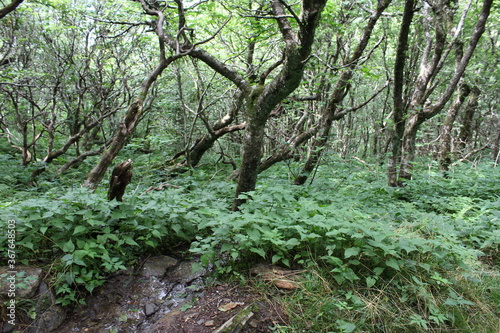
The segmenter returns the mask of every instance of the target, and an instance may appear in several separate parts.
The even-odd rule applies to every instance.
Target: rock
[[[171,311],[164,316],[162,318],[155,322],[153,326],[149,328],[144,330],[144,333],[170,332],[172,332],[171,330],[171,326],[174,321],[176,317],[182,314],[182,312],[180,309],[176,309],[172,311]]]
[[[251,321],[250,319],[249,326],[253,328],[254,328],[254,329],[258,327],[258,323],[259,324],[257,320],[253,319]]]
[[[298,288],[298,287],[297,283],[291,280],[285,279],[278,279],[270,281],[275,285],[275,286],[281,289],[290,290],[294,290]]]
[[[144,307],[144,312],[147,317],[148,317],[155,313],[156,312],[156,308],[154,304],[151,303],[147,303]]]
[[[36,298],[35,313],[36,311],[36,320],[32,324],[29,330],[29,333],[43,333],[56,331],[58,327],[62,324],[66,317],[66,311],[61,307],[55,304],[55,295],[48,287],[46,283],[43,280],[40,284]]]
[[[38,333],[59,332],[57,328],[62,324],[66,317],[66,312],[61,306],[53,305],[39,315],[38,319],[35,322],[28,332],[33,333]]]
[[[8,323],[5,323],[2,330],[2,333],[9,333],[13,331],[14,331],[15,327],[15,325],[12,325]]]
[[[219,311],[225,312],[235,308],[240,305],[244,305],[244,303],[242,302],[229,302],[224,305],[219,307]]]
[[[212,332],[215,333],[238,333],[245,327],[247,323],[254,315],[254,313],[252,309],[252,305],[249,305],[243,309],[217,329]]]
[[[175,259],[168,256],[162,256],[158,256],[149,258],[145,263],[143,267],[141,275],[145,277],[150,277],[155,276],[160,277],[164,276],[167,271],[171,268],[177,265],[178,261]]]
[[[34,267],[22,266],[18,266],[13,270],[6,266],[0,268],[0,299],[8,299],[9,290],[12,290],[12,285],[16,286],[14,291],[16,299],[27,298],[33,297],[37,290],[41,280],[42,269]]]
[[[181,282],[188,283],[202,276],[206,273],[206,270],[200,266],[195,262],[181,262],[173,271],[168,274],[168,277],[173,280],[176,280]]]

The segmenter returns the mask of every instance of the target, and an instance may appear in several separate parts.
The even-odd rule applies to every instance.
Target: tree
[[[389,160],[388,169],[388,182],[391,187],[401,185],[401,180],[411,180],[411,170],[415,155],[416,139],[418,130],[422,123],[440,113],[453,95],[459,82],[465,73],[466,68],[483,33],[489,16],[492,3],[492,0],[485,0],[480,12],[466,48],[460,57],[447,85],[437,88],[441,81],[438,74],[442,74],[448,56],[458,43],[469,8],[464,9],[461,19],[454,28],[454,34],[447,30],[453,25],[453,15],[456,10],[450,1],[424,2],[422,20],[425,35],[423,51],[420,60],[418,75],[410,91],[406,93],[407,101],[403,100],[403,88],[410,80],[404,74],[405,57],[408,37],[414,10],[413,0],[408,0],[406,4],[402,22],[394,72],[395,82],[393,119],[395,128],[394,132],[392,156]],[[399,172],[397,176],[396,164],[399,164]],[[431,103],[431,96],[436,101]],[[446,38],[452,36],[451,41]]]
[[[314,141],[312,145],[311,151],[305,164],[300,173],[295,179],[294,184],[304,184],[310,174],[314,169],[318,163],[322,152],[326,147],[331,130],[333,121],[339,120],[345,117],[348,113],[353,112],[359,109],[381,92],[380,90],[368,100],[353,108],[342,108],[341,104],[349,92],[351,86],[350,82],[353,77],[356,68],[367,47],[373,31],[374,27],[384,11],[389,5],[392,0],[379,0],[375,11],[371,15],[360,39],[354,50],[343,65],[345,68],[341,73],[339,78],[329,97],[328,101],[322,111],[320,123],[318,127],[320,132],[318,137]]]
[[[105,42],[100,33],[107,28],[95,20],[82,20],[82,12],[66,10],[65,6],[48,6],[37,4],[30,4],[8,19],[1,22],[6,38],[8,35],[10,48],[2,47],[4,64],[0,70],[0,93],[5,97],[1,111],[0,128],[4,133],[11,145],[22,152],[22,164],[26,165],[38,159],[37,167],[32,173],[32,180],[36,179],[53,161],[69,152],[73,147],[76,156],[59,169],[59,173],[104,149],[106,145],[109,125],[113,120],[113,116],[121,111],[123,104],[128,103],[129,93],[126,83],[135,71],[122,71],[132,63],[131,48],[123,48],[118,38],[111,43]],[[97,8],[94,14],[98,14],[101,9]],[[119,66],[110,66],[116,62]]]
[[[309,57],[320,15],[327,0],[303,0],[300,17],[285,1],[272,1],[270,10],[277,23],[284,45],[282,52],[282,58],[261,74],[258,78],[252,73],[246,77],[213,56],[208,52],[197,47],[193,47],[189,55],[202,61],[214,70],[234,83],[242,92],[245,102],[245,132],[243,144],[243,154],[233,207],[235,211],[244,200],[240,198],[240,194],[254,190],[256,184],[259,164],[261,160],[264,143],[264,134],[266,125],[271,113],[278,104],[298,87],[301,81],[305,65]],[[280,67],[280,70],[270,82],[265,83],[271,73]],[[289,17],[294,19],[294,24],[290,22]],[[295,30],[293,25],[297,25]]]
[[[459,89],[459,92],[455,99],[448,110],[447,114],[442,127],[441,140],[440,158],[439,162],[441,170],[445,172],[449,171],[449,167],[452,162],[451,152],[452,134],[453,125],[458,114],[459,110],[464,102],[471,92],[471,88],[466,84],[462,84]]]
[[[153,21],[153,27],[155,32],[158,37],[159,47],[159,59],[156,67],[145,79],[141,85],[140,90],[134,101],[130,105],[122,121],[119,125],[108,148],[105,150],[96,166],[90,171],[83,185],[90,188],[96,188],[104,176],[107,169],[117,155],[134,132],[136,127],[142,116],[144,111],[143,106],[149,90],[153,84],[167,67],[175,60],[188,54],[189,49],[180,41],[184,27],[184,22],[182,22],[183,12],[182,3],[178,1],[179,14],[181,18],[179,22],[179,28],[175,38],[164,30],[166,19],[162,10],[153,5],[149,5],[146,1],[140,0],[141,4],[146,14],[155,17],[157,21]],[[175,53],[167,57],[167,43],[171,48],[175,48]]]

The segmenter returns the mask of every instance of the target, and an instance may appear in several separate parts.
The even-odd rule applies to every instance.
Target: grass
[[[279,293],[272,287],[259,285],[260,291],[275,299],[283,309],[288,319],[288,324],[276,327],[276,332],[287,333],[312,332],[444,332],[496,333],[500,328],[499,309],[500,278],[497,272],[477,272],[477,276],[466,279],[458,277],[453,289],[456,293],[457,300],[466,303],[459,306],[437,305],[451,298],[449,294],[432,293],[432,297],[423,297],[419,299],[408,299],[401,291],[401,285],[394,285],[392,281],[384,281],[384,284],[376,288],[355,284],[339,287],[326,271],[321,269],[310,269],[307,273],[303,274],[299,289],[291,293]],[[430,301],[434,302],[435,310],[430,312],[430,304],[424,304]],[[433,292],[424,288],[421,293]],[[409,286],[413,285],[412,281],[407,281]]]

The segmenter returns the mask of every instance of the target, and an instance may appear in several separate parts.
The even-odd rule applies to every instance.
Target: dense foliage
[[[419,173],[419,180],[397,189],[386,187],[383,171],[379,166],[338,159],[320,168],[315,183],[300,187],[290,185],[283,168],[268,171],[257,191],[245,194],[252,198],[237,212],[230,212],[230,194],[234,185],[220,177],[207,181],[216,170],[207,168],[175,180],[165,190],[145,192],[146,185],[137,180],[135,190],[126,196],[126,202],[106,201],[104,191],[91,192],[81,188],[55,188],[32,194],[33,198],[2,203],[2,219],[18,220],[18,255],[22,263],[50,268],[53,284],[61,304],[82,301],[86,293],[103,284],[108,274],[131,267],[136,260],[147,253],[166,253],[189,250],[192,255],[200,256],[202,265],[213,265],[217,274],[236,276],[245,281],[249,278],[247,272],[254,263],[267,262],[289,267],[307,269],[303,282],[305,291],[284,297],[292,314],[297,311],[297,331],[305,315],[315,331],[391,330],[395,331],[455,328],[474,330],[486,320],[491,329],[496,326],[500,293],[498,286],[498,256],[500,249],[500,207],[497,169],[485,163],[471,169],[468,165],[456,166],[447,179],[431,170]],[[321,307],[321,315],[314,314],[307,311],[307,306]],[[5,246],[7,237],[1,236],[1,248]]]
[[[277,332],[393,332],[438,331],[495,332],[500,325],[499,255],[500,247],[500,211],[499,59],[498,3],[436,0],[311,1],[248,1],[45,0],[18,2],[15,9],[0,12],[0,251],[3,257],[8,241],[5,221],[16,220],[17,259],[24,264],[43,267],[61,305],[75,304],[104,283],[109,274],[130,268],[146,255],[164,253],[196,257],[218,277],[251,281],[250,268],[261,261],[300,270],[300,288],[289,294],[278,294],[267,286],[258,285],[259,290],[278,299],[290,319],[287,327],[274,327]],[[134,175],[122,202],[106,200],[106,189],[113,165],[132,159]]]

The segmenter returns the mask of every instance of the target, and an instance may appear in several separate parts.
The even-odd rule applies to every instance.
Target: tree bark
[[[460,132],[458,138],[458,143],[457,145],[459,150],[464,151],[468,142],[469,142],[472,134],[472,124],[473,120],[478,104],[478,99],[481,92],[478,87],[473,87],[467,103],[467,104],[462,121]]]
[[[52,161],[66,153],[71,146],[79,142],[80,139],[93,128],[100,124],[102,120],[108,117],[114,113],[114,111],[109,113],[102,116],[91,123],[87,125],[77,133],[76,133],[69,138],[61,148],[54,150],[50,146],[48,154],[44,157],[43,162],[43,167],[37,168],[32,172],[31,177],[34,181],[40,174],[44,172],[48,164],[50,164]]]
[[[15,10],[23,1],[24,0],[13,0],[10,4],[1,9],[0,10],[0,19],[4,18],[7,15],[11,12]]]
[[[195,167],[200,161],[203,156],[214,144],[218,139],[227,134],[242,130],[244,130],[246,126],[245,122],[239,124],[231,125],[236,118],[244,102],[244,98],[239,93],[234,104],[234,105],[228,113],[221,118],[212,126],[205,122],[208,133],[198,138],[192,146],[178,153],[169,161],[165,164],[170,165],[177,164],[168,171],[172,174],[175,174],[184,172],[186,167]],[[184,160],[178,163],[176,162],[180,156],[185,156]]]
[[[92,151],[86,151],[80,154],[75,158],[65,163],[62,167],[57,170],[56,174],[59,175],[63,173],[71,167],[75,167],[85,160],[87,157],[94,156],[98,155],[102,153],[106,147],[106,144],[103,144],[101,147]]]
[[[399,181],[397,171],[397,167],[400,163],[401,157],[401,145],[404,132],[406,111],[404,100],[404,83],[405,79],[404,72],[406,61],[406,55],[408,48],[408,39],[413,18],[415,5],[413,0],[406,0],[398,39],[398,43],[394,68],[393,112],[394,129],[392,131],[392,151],[388,161],[388,166],[387,170],[388,176],[388,185],[394,187],[399,185]]]
[[[243,145],[243,155],[238,182],[233,203],[233,211],[237,209],[245,200],[239,197],[242,193],[251,191],[255,189],[260,161],[262,157],[266,122],[274,108],[284,99],[296,89],[301,82],[305,64],[310,55],[316,28],[319,22],[321,12],[326,4],[326,0],[304,0],[302,4],[302,12],[300,16],[299,33],[295,33],[286,15],[284,3],[275,0],[271,4],[281,34],[285,43],[284,58],[281,70],[274,80],[265,86],[261,75],[261,82],[251,88],[247,95],[247,125]]]
[[[492,148],[492,152],[491,156],[493,161],[494,161],[494,166],[497,167],[500,157],[500,131],[498,131],[493,142]]]
[[[462,84],[459,90],[459,94],[458,95],[448,110],[447,115],[444,121],[443,125],[441,129],[441,136],[440,143],[441,141],[440,154],[440,159],[439,161],[440,169],[445,172],[449,171],[449,167],[452,162],[451,150],[452,136],[452,131],[454,123],[460,108],[466,99],[469,95],[471,91],[470,87],[466,84]]]
[[[114,168],[110,179],[108,193],[108,200],[110,201],[116,198],[117,201],[121,202],[125,191],[126,186],[128,185],[132,177],[132,172],[131,172],[133,165],[132,160],[128,160],[118,165]]]
[[[247,123],[241,123],[235,125],[229,126],[225,126],[220,129],[215,131],[212,133],[206,134],[196,140],[194,144],[188,149],[190,151],[183,151],[175,155],[170,161],[171,162],[175,161],[178,158],[183,155],[185,156],[185,159],[175,165],[175,167],[168,171],[172,174],[180,173],[184,171],[186,167],[193,167],[197,166],[203,156],[208,150],[212,148],[215,142],[224,135],[245,129]]]

